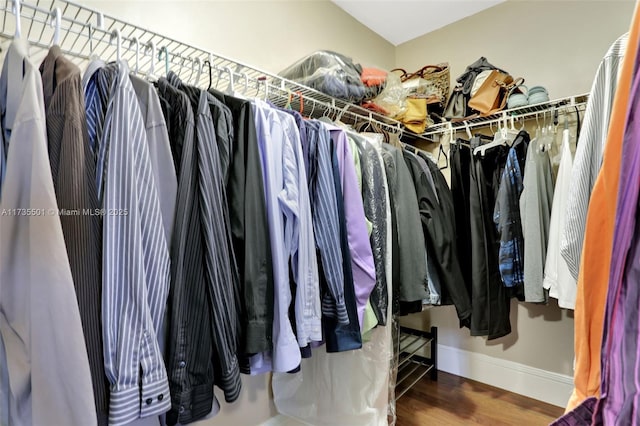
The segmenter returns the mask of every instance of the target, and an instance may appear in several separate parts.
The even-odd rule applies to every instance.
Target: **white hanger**
[[[245,83],[244,88],[244,93],[247,94],[248,92],[249,80],[249,76],[245,73],[243,71],[242,75],[244,78]]]
[[[469,140],[473,137],[471,132],[470,129],[469,125],[467,121],[464,122],[464,123],[467,136],[468,136]]]
[[[111,35],[110,42],[115,38],[116,40],[116,56],[118,63],[121,59],[121,50],[122,40],[120,31],[118,28],[114,29]]]
[[[193,83],[196,87],[200,81],[201,76],[202,72],[203,65],[202,61],[200,57],[199,57],[197,58],[196,58],[195,62],[197,65],[197,73],[195,79]]]
[[[135,48],[135,74],[138,74],[139,68],[139,55],[140,45],[139,40],[137,37],[133,37],[131,41],[131,45],[133,46],[134,44]]]
[[[155,42],[151,40],[150,42],[149,40],[148,47],[150,48],[151,52],[150,63],[150,67],[148,72],[147,75],[148,78],[154,78],[155,76],[155,72],[156,50],[156,46]]]
[[[474,149],[473,154],[477,156],[478,152],[481,156],[484,156],[487,150],[496,147],[501,146],[508,145],[514,140],[510,138],[509,132],[511,131],[507,128],[506,117],[506,113],[503,113],[503,117],[502,128],[496,133],[492,142],[482,145]]]
[[[15,38],[17,39],[21,37],[21,0],[13,0],[13,4],[12,11],[16,18],[15,27]]]
[[[52,17],[51,25],[53,26],[54,32],[52,44],[55,45],[59,45],[60,41],[60,37],[61,23],[62,16],[60,8],[56,7],[51,13]]]
[[[234,74],[230,67],[224,67],[223,70],[226,71],[229,75],[230,83],[228,91],[229,94],[234,94]]]

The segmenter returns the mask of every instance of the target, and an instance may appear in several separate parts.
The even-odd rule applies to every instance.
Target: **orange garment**
[[[386,71],[371,67],[367,68],[363,68],[361,75],[361,81],[369,87],[374,86],[378,86],[384,84],[386,80],[388,74]]]
[[[640,34],[640,7],[637,3],[615,95],[606,144],[604,149],[602,166],[594,185],[589,204],[581,262],[577,285],[577,294],[574,320],[575,330],[574,346],[575,356],[574,389],[567,407],[568,412],[588,397],[599,396],[601,378],[600,374],[601,348],[604,316],[609,278],[613,237],[615,222],[623,138],[630,93]]]

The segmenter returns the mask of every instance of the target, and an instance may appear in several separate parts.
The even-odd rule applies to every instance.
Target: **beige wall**
[[[494,65],[507,70],[515,77],[524,77],[526,85],[543,85],[548,89],[551,99],[589,92],[598,64],[612,42],[629,29],[630,21],[635,2],[630,0],[593,1],[589,0],[550,0],[525,1],[511,0],[396,47],[396,65],[412,70],[429,63],[450,62],[453,85],[457,76],[462,73],[467,65],[484,55]]]
[[[452,71],[452,84],[466,66],[482,56],[487,57],[491,63],[505,69],[515,76],[523,76],[530,85],[544,84],[552,98],[556,98],[589,92],[598,64],[612,42],[628,30],[634,5],[633,1],[508,1],[478,14],[401,45],[396,48],[396,65],[411,70],[424,64],[449,61]],[[439,326],[439,338],[441,344],[484,354],[567,375],[573,375],[573,320],[571,312],[561,311],[555,302],[548,306],[519,303],[513,301],[511,318],[513,331],[509,336],[489,342],[485,338],[469,336],[468,330],[458,328],[455,310],[450,307],[435,308],[425,313],[414,315],[404,320],[408,325]]]
[[[254,1],[238,0],[193,1],[189,0],[175,1],[106,1],[82,0],[81,3],[105,13],[173,38],[271,72],[277,73],[298,59],[316,50],[334,50],[352,57],[356,62],[391,69],[394,64],[394,46],[361,24],[334,4],[326,0],[319,1],[307,0]]]

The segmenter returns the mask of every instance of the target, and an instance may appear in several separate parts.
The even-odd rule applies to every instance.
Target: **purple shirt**
[[[640,184],[640,74],[636,71],[632,88],[623,143],[617,206],[611,260],[609,284],[605,314],[602,347],[601,399],[597,403],[593,420],[601,424],[618,424],[621,419],[637,420],[640,397],[639,361],[640,341],[640,285],[640,230],[636,221]]]
[[[335,143],[335,148],[339,165],[345,212],[345,216],[353,274],[353,283],[355,290],[359,323],[362,330],[365,309],[371,293],[375,285],[375,267],[364,210],[362,198],[358,184],[353,157],[349,145],[346,133],[341,129],[332,125],[325,124],[330,131],[332,139]]]

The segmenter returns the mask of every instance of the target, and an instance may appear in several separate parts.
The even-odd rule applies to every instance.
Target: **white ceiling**
[[[504,0],[415,0],[411,1],[403,0],[331,0],[346,12],[395,46],[440,28],[503,2]]]

